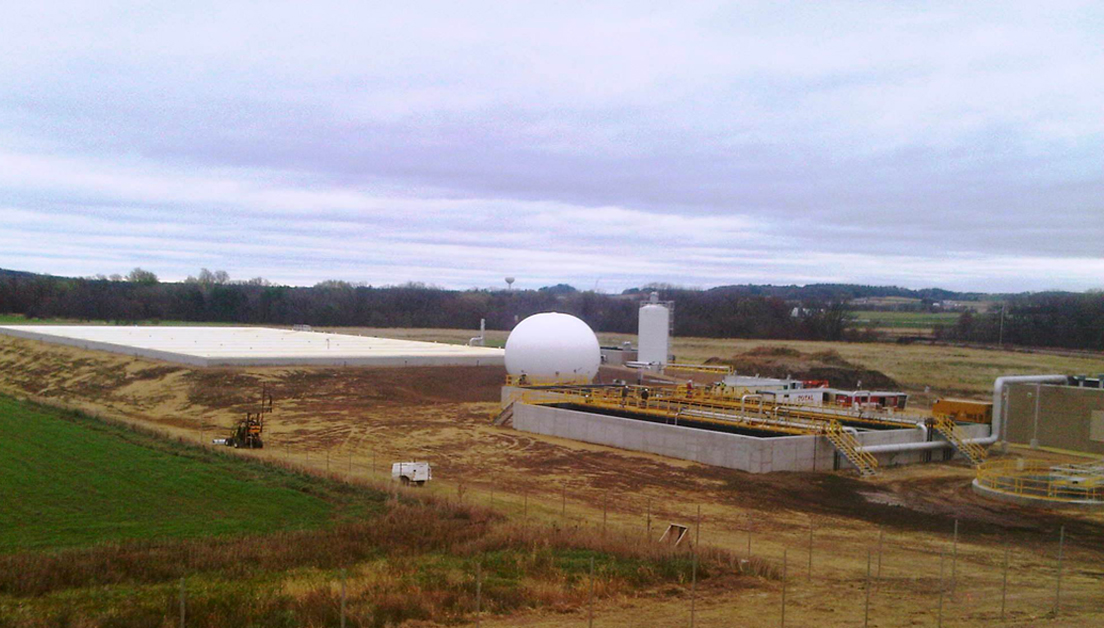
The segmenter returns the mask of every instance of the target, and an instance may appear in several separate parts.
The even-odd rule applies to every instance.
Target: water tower
[[[512,290],[512,286],[515,281],[515,277],[509,276],[504,278],[507,284],[508,288],[508,290]]]

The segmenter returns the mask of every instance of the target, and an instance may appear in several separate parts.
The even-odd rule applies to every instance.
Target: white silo
[[[659,302],[657,293],[653,292],[649,301],[642,304],[639,311],[638,340],[638,361],[663,365],[667,364],[669,352],[669,340],[671,312],[667,304]]]

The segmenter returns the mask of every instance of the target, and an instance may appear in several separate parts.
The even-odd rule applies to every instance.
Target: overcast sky
[[[1104,288],[1104,10],[1100,2],[765,3],[649,3],[627,2],[207,3],[17,2],[5,4],[0,29],[0,267],[68,275],[124,273],[138,265],[174,281],[205,267],[297,285],[337,278],[380,285],[419,281],[455,288],[501,286],[504,275],[517,275],[520,288],[563,282],[611,292],[653,281],[704,287],[736,283],[852,282],[992,291]]]

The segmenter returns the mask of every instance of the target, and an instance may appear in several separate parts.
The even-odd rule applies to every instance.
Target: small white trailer
[[[401,481],[403,485],[408,485],[413,484],[418,486],[422,486],[428,481],[432,479],[432,470],[429,462],[397,462],[392,464],[392,479]]]

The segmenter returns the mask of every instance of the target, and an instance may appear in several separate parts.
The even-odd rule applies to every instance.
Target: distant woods
[[[242,281],[232,280],[226,272],[204,270],[180,283],[159,282],[156,274],[137,268],[125,277],[64,278],[0,270],[0,313],[21,314],[29,318],[57,318],[122,322],[169,321],[288,325],[442,328],[476,328],[484,317],[489,329],[508,330],[521,318],[543,311],[561,311],[579,316],[597,331],[636,333],[638,304],[654,288],[663,300],[675,301],[674,333],[681,336],[824,340],[873,340],[878,333],[857,328],[847,302],[852,299],[885,294],[936,299],[966,296],[944,291],[909,291],[899,288],[824,284],[808,286],[730,286],[701,290],[655,285],[615,295],[584,291],[562,284],[535,290],[447,290],[418,284],[378,287],[329,280],[310,287],[279,286],[259,277]],[[1010,344],[1104,350],[1104,294],[1048,293],[1010,297],[1004,315],[1003,343]],[[935,337],[947,340],[994,344],[1001,340],[999,309],[989,313],[963,313],[956,324],[935,328]]]
[[[985,344],[999,344],[1044,347],[1055,347],[1084,350],[1104,350],[1104,294],[1096,291],[1082,294],[1066,293],[1049,293],[1014,296],[1003,309],[998,306],[988,313],[980,314],[964,312],[954,325],[938,327],[933,332],[938,339]]]

